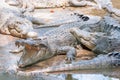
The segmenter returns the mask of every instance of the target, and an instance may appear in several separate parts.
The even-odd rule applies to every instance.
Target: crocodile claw
[[[69,62],[73,62],[75,59],[75,55],[66,55],[68,56],[64,59]]]

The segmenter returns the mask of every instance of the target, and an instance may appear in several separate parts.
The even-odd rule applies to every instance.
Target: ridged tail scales
[[[116,31],[120,32],[120,26],[119,21],[118,21],[111,17],[107,16],[106,15],[100,23],[101,29],[101,31],[109,34],[112,33],[112,34]]]

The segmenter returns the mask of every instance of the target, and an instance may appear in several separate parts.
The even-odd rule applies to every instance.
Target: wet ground
[[[3,68],[7,68],[11,67],[14,68],[14,65],[17,64],[17,60],[18,61],[21,54],[13,54],[9,53],[9,50],[14,49],[16,48],[14,44],[14,41],[18,38],[11,37],[13,36],[9,36],[1,35],[0,33],[0,80],[51,80],[49,79],[44,79],[40,78],[36,79],[37,78],[30,79],[25,77],[21,78],[16,78],[16,77],[12,75],[2,74]],[[120,80],[120,68],[117,68],[117,69],[110,70],[112,69],[104,70],[98,70],[100,71],[94,70],[79,71],[69,72],[56,73],[52,73],[50,74],[55,74],[59,76],[57,77],[62,77],[63,79],[61,80]],[[64,15],[66,13],[73,12],[71,11],[79,12],[83,14],[94,15],[98,16],[102,16],[106,14],[106,11],[102,10],[95,9],[92,7],[73,8],[69,7],[70,8],[64,8],[66,9],[61,8],[57,9],[45,9],[37,10],[33,13],[33,16],[42,18],[48,23],[54,20],[59,18],[61,16],[55,16],[58,15]],[[60,55],[53,58],[37,64],[32,66],[25,69],[23,70],[29,72],[40,68],[44,68],[49,66],[56,65],[64,63],[65,56],[64,55]],[[91,52],[83,49],[81,49],[80,51],[79,49],[77,56],[77,60],[83,59],[81,57],[81,55],[89,55],[93,57],[94,55],[95,54]],[[115,7],[120,9],[120,0],[111,0],[114,1],[113,4]],[[50,28],[47,28],[43,29],[35,30],[37,31],[41,34],[40,35],[46,31],[50,30]]]

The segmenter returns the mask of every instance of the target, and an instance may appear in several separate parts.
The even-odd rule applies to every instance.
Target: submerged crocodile
[[[97,57],[93,59],[89,60],[85,60],[71,63],[72,64],[64,64],[57,66],[49,67],[46,69],[45,69],[34,71],[31,73],[46,72],[55,72],[68,71],[83,70],[100,70],[98,69],[102,70],[106,69],[110,69],[118,67],[120,67],[120,53],[118,52],[111,52],[111,53],[104,55],[100,55]]]
[[[68,24],[62,25],[59,27],[55,29],[53,29],[43,34],[43,36],[35,39],[21,40],[16,41],[16,43],[19,47],[20,45],[24,47],[22,51],[23,51],[23,54],[18,64],[19,67],[25,67],[29,65],[33,64],[39,61],[41,61],[54,56],[61,53],[67,53],[67,57],[68,61],[73,60],[74,60],[76,52],[75,48],[74,47],[76,44],[77,43],[76,40],[69,31],[71,29],[69,28],[76,27],[80,27],[81,25],[88,24],[94,24],[90,22],[92,21],[90,20],[86,17],[87,18],[87,22],[86,19],[84,22],[81,18],[81,21],[77,22],[75,22]],[[94,22],[98,23],[96,21]],[[96,20],[96,18],[94,19]]]

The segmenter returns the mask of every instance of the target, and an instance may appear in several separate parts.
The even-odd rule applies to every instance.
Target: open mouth
[[[35,44],[35,41],[23,40],[17,40],[15,43],[15,45],[19,48],[20,46],[25,47],[25,49],[31,50],[35,50],[38,51],[42,49],[40,47],[39,44]]]
[[[35,44],[35,41],[27,40],[17,40],[15,43],[16,47],[21,48],[19,47],[24,47],[23,53],[19,61],[18,60],[18,64],[19,68],[24,68],[33,64],[37,63],[39,60],[39,58],[42,58],[39,56],[43,56],[44,52],[44,51],[39,45]]]

